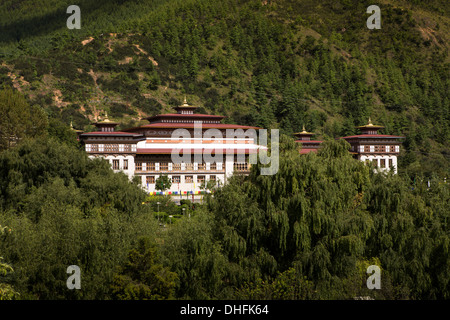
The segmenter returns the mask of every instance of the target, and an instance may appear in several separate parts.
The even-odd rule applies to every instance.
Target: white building
[[[397,158],[400,152],[400,148],[402,136],[387,135],[379,134],[379,130],[384,128],[384,127],[372,124],[370,117],[367,125],[356,127],[361,130],[361,134],[357,135],[342,137],[338,139],[344,139],[351,144],[349,152],[357,159],[364,162],[370,162],[374,164],[378,171],[382,172],[392,169],[396,174],[398,170]],[[318,151],[322,142],[317,140],[310,140],[315,133],[307,132],[303,126],[303,131],[295,133],[296,142],[302,145],[301,154],[305,154]]]
[[[350,143],[351,147],[350,151],[358,160],[366,162],[372,162],[379,172],[387,171],[392,169],[394,173],[398,173],[398,167],[397,158],[400,152],[400,147],[402,136],[388,135],[379,134],[378,130],[383,129],[384,127],[372,124],[370,117],[367,125],[357,127],[361,130],[361,134],[352,136],[343,137],[340,139],[344,139]]]
[[[225,184],[230,176],[234,173],[248,174],[250,169],[249,155],[258,153],[261,148],[267,148],[256,144],[256,130],[261,128],[255,127],[221,123],[223,116],[193,113],[196,107],[188,105],[185,100],[183,105],[176,108],[177,113],[164,114],[148,117],[149,124],[120,131],[115,131],[116,123],[111,121],[107,118],[94,124],[99,131],[80,134],[79,138],[90,157],[101,157],[110,161],[113,170],[122,171],[130,177],[138,176],[141,180],[143,188],[151,194],[162,194],[155,187],[155,183],[159,176],[166,175],[171,179],[173,185],[164,193],[176,196],[185,197],[206,192],[201,185],[206,181],[214,181],[218,185]]]

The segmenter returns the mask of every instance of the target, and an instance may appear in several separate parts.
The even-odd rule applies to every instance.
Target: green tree
[[[129,252],[127,260],[114,277],[112,285],[112,294],[116,299],[125,300],[164,300],[173,298],[177,279],[176,273],[172,272],[167,268],[162,265],[159,261],[156,245],[147,238],[140,238],[136,246]]]
[[[165,174],[163,174],[158,177],[155,182],[155,186],[156,190],[164,191],[170,188],[172,184],[171,179]]]
[[[232,267],[233,276],[229,283],[239,289],[235,293],[246,297],[269,298],[276,294],[271,284],[277,283],[277,277],[291,268],[296,270],[286,278],[287,283],[308,281],[311,291],[300,293],[296,296],[318,299],[351,298],[368,295],[378,299],[441,298],[448,296],[448,282],[446,277],[442,282],[438,280],[449,267],[449,256],[446,250],[448,241],[445,206],[449,198],[448,184],[435,182],[433,188],[427,189],[424,183],[417,183],[412,190],[409,180],[399,175],[374,173],[371,167],[351,157],[348,144],[345,140],[325,141],[317,154],[300,155],[292,139],[281,136],[279,172],[273,176],[259,176],[259,164],[253,165],[249,177],[234,177],[208,201],[207,207],[214,220],[213,237],[221,244],[222,252],[228,260],[227,269]],[[383,269],[384,289],[375,293],[367,290],[364,280],[364,266],[375,263]],[[290,293],[282,289],[288,298]],[[437,265],[432,267],[431,260]]]
[[[12,300],[19,296],[18,295],[18,294],[11,285],[2,281],[0,281],[0,300]],[[3,278],[9,274],[14,272],[13,268],[8,264],[2,262],[3,258],[1,256],[0,258],[0,279]]]
[[[26,137],[34,137],[46,134],[47,122],[47,117],[43,109],[36,105],[30,106],[27,102],[22,94],[10,88],[6,88],[0,91],[0,150],[6,149],[16,144]]]
[[[227,260],[222,253],[220,241],[214,238],[212,232],[213,224],[212,216],[209,212],[201,211],[189,219],[181,219],[168,230],[164,239],[164,244],[161,248],[164,264],[177,274],[179,278],[176,289],[176,297],[184,299],[197,299],[232,298],[232,289],[230,286],[229,280],[234,277],[233,270],[229,269]]]
[[[155,219],[148,219],[151,209],[142,204],[146,195],[137,183],[131,183],[126,175],[114,173],[107,162],[103,160],[90,160],[84,152],[51,139],[28,140],[16,147],[0,153],[0,222],[11,227],[14,232],[6,237],[1,237],[0,251],[5,260],[13,266],[15,271],[10,283],[21,295],[22,299],[111,299],[111,284],[115,268],[123,263],[136,238],[143,235],[152,236],[157,226]],[[82,269],[83,290],[67,290],[65,283],[67,277],[66,268],[74,263]]]
[[[200,185],[200,189],[207,191],[211,191],[212,190],[217,186],[217,182],[214,180],[203,180],[203,181]]]
[[[3,257],[0,256],[0,300],[12,300],[18,297],[19,293],[14,290],[13,286],[2,280],[6,278],[6,276],[14,272],[14,269],[8,264],[3,262]],[[7,226],[0,225],[0,239],[7,236],[11,234],[11,228]]]

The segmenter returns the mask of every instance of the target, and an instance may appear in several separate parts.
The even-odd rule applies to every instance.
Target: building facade
[[[298,132],[293,134],[296,138],[295,142],[301,144],[302,147],[300,151],[301,154],[306,154],[310,152],[317,152],[320,147],[321,142],[323,141],[315,140],[311,140],[311,138],[314,134],[314,133],[306,131],[304,126],[303,125],[302,132]]]
[[[150,194],[161,194],[164,192],[156,189],[156,181],[162,175],[166,175],[172,182],[171,187],[163,193],[182,197],[208,192],[206,186],[209,182],[209,187],[224,185],[233,173],[248,174],[250,169],[249,156],[258,154],[262,150],[267,150],[267,146],[257,145],[257,130],[262,128],[222,123],[224,116],[195,113],[196,107],[189,105],[185,100],[183,105],[175,108],[176,113],[162,114],[145,118],[149,123],[142,126],[116,131],[117,123],[109,120],[107,116],[101,121],[94,123],[97,131],[85,133],[77,132],[78,139],[83,145],[90,158],[100,157],[110,162],[112,169],[117,172],[122,172],[130,178],[138,177],[143,188]],[[369,124],[359,127],[361,134],[339,138],[350,142],[350,152],[357,160],[374,163],[379,171],[393,170],[397,174],[397,158],[400,152],[401,136],[378,134],[382,126],[373,125],[369,118]],[[294,134],[297,143],[302,145],[301,154],[319,151],[322,141],[310,139],[315,133],[305,131],[304,126],[302,131]]]
[[[379,131],[385,127],[372,124],[370,117],[367,125],[356,127],[362,132],[358,135],[354,135],[338,138],[339,139],[343,139],[350,143],[350,148],[349,152],[357,159],[364,162],[372,162],[378,171],[388,171],[392,169],[394,173],[398,173],[398,161],[397,161],[400,150],[401,140],[405,138],[401,136],[379,134]],[[302,145],[300,152],[302,154],[306,154],[310,152],[317,152],[322,142],[323,141],[311,140],[311,138],[315,133],[307,132],[303,126],[303,131],[293,134],[297,138],[296,142]]]
[[[372,124],[370,117],[368,124],[363,126],[359,126],[361,134],[341,138],[350,143],[350,151],[356,159],[365,162],[372,162],[378,171],[386,171],[393,170],[396,174],[398,171],[398,161],[397,161],[400,150],[401,140],[405,138],[401,136],[379,134],[379,130],[383,129],[384,127]]]
[[[208,181],[212,185],[223,185],[233,173],[248,174],[250,169],[249,155],[258,153],[261,148],[268,148],[256,144],[256,131],[258,127],[234,125],[221,123],[225,116],[201,114],[194,113],[196,107],[187,104],[186,99],[183,104],[175,109],[177,113],[162,114],[146,118],[149,124],[120,131],[115,130],[117,123],[110,121],[107,117],[102,121],[94,123],[98,131],[80,134],[79,138],[90,158],[101,157],[109,161],[114,171],[121,171],[131,178],[139,177],[143,188],[151,194],[162,194],[161,190],[156,190],[156,180],[162,175],[167,175],[173,184],[164,194],[186,196],[209,192],[204,188]]]

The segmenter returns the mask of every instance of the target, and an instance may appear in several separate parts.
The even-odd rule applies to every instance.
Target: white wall
[[[380,155],[374,156],[375,155],[371,155],[365,156],[367,155],[360,155],[359,160],[364,162],[367,160],[371,161],[376,158],[377,162],[378,171],[387,171],[390,169],[389,166],[389,159],[392,159],[395,175],[397,172],[397,156]],[[386,168],[380,168],[380,159],[385,159],[386,164]]]
[[[99,157],[101,157],[109,162],[112,169],[113,160],[119,160],[119,170],[114,170],[115,172],[119,172],[121,171],[128,176],[130,180],[132,179],[134,175],[135,167],[134,157],[130,155],[120,155],[116,156],[110,155],[102,155]],[[128,169],[124,170],[124,160],[128,160]],[[88,157],[92,159],[97,157],[91,155]]]
[[[224,183],[224,174],[203,172],[201,174],[200,172],[195,174],[191,173],[169,173],[167,174],[170,179],[172,179],[172,176],[180,176],[181,182],[179,183],[172,183],[171,188],[165,191],[168,192],[175,192],[182,193],[185,191],[204,191],[200,187],[201,183],[197,182],[197,176],[205,176],[206,181],[210,180],[211,175],[216,175],[216,184],[218,180],[222,186]],[[140,175],[143,189],[148,192],[159,192],[155,187],[155,183],[146,185],[146,176],[154,176],[156,180],[161,174],[155,174],[149,173],[147,174]],[[185,182],[185,176],[193,176],[193,182],[189,183]]]

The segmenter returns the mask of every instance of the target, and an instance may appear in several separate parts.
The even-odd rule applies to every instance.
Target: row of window
[[[370,153],[398,153],[400,148],[400,146],[396,145],[397,146],[392,146],[386,145],[388,146],[382,145],[360,145],[358,149],[359,152]],[[352,151],[354,151],[355,147],[353,145],[352,147]]]
[[[142,162],[136,162],[136,171],[190,171],[198,171],[207,170],[212,171],[219,170],[223,170],[223,163],[209,163],[209,170],[206,163],[182,163],[160,162],[159,163],[153,162],[146,162],[144,167]],[[236,171],[248,171],[250,168],[250,164],[243,162],[245,163],[234,163],[233,168]]]
[[[196,121],[190,120],[174,120],[170,119],[168,120],[161,120],[161,122],[166,123],[212,123],[216,124],[220,123],[219,121],[215,120],[194,120]]]
[[[196,171],[209,170],[213,171],[218,170],[223,170],[223,163],[210,163],[208,168],[206,163],[183,163],[161,162],[136,162],[136,171]]]
[[[112,160],[112,169],[115,170],[128,170],[128,161],[129,160],[125,159],[123,161],[123,166],[124,167],[120,168],[120,164],[119,160]]]
[[[393,159],[388,159],[388,162],[386,162],[386,159],[376,159],[372,159],[372,163],[377,167],[384,168],[386,168],[387,163],[388,165],[387,169],[393,167]],[[366,160],[366,162],[369,162],[371,160]],[[379,162],[377,161],[379,160]]]
[[[89,152],[112,152],[110,153],[117,152],[129,152],[136,151],[135,149],[135,145],[127,144],[86,144],[86,151]]]
[[[181,183],[182,181],[182,176],[176,175],[171,177],[172,184],[173,183]],[[153,184],[157,181],[155,176],[146,176],[146,184]],[[191,175],[186,175],[188,176],[184,176],[184,183],[193,183],[195,178]],[[198,183],[203,183],[205,180],[205,175],[198,175],[196,181]],[[210,175],[209,178],[210,181],[216,181],[216,175]]]
[[[114,131],[114,127],[102,127],[101,130],[103,132],[112,132]]]
[[[199,171],[208,169],[205,163],[197,163],[195,167],[193,163],[187,163],[183,164],[186,171],[190,171],[197,170]],[[128,170],[128,160],[124,158],[122,168],[120,168],[120,161],[115,158],[112,162],[112,166],[113,170]],[[246,171],[250,169],[250,165],[247,163],[234,163],[234,171]],[[159,171],[169,171],[169,162],[163,162],[159,164]],[[176,163],[171,163],[171,171],[182,171],[182,164]],[[156,163],[148,162],[146,165],[146,171],[156,171]],[[219,164],[220,168],[219,170],[216,163],[212,163],[208,166],[210,171],[221,170],[223,164]],[[142,163],[136,163],[136,171],[142,171]]]
[[[234,171],[248,171],[250,168],[250,164],[248,163],[234,163],[233,167],[234,169]]]

